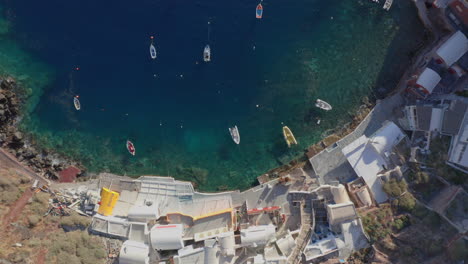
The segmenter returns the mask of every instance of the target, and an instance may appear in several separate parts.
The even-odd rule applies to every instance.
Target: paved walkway
[[[314,226],[312,223],[314,216],[312,205],[306,203],[302,201],[300,206],[301,210],[301,229],[298,236],[295,241],[295,247],[292,252],[288,259],[288,264],[300,263],[302,259],[302,253],[304,249],[308,243]],[[304,209],[304,204],[309,210],[309,208],[313,211],[309,212]]]

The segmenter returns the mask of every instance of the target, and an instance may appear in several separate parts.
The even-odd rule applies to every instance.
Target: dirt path
[[[18,216],[22,213],[22,211],[28,202],[29,199],[33,196],[33,192],[28,188],[16,202],[10,206],[10,210],[9,211],[5,216],[2,221],[2,229],[5,229],[11,223],[17,220]]]
[[[47,253],[47,249],[42,249],[38,252],[37,257],[35,263],[38,264],[45,264],[45,261]]]

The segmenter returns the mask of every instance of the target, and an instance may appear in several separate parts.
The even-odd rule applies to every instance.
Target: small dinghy
[[[257,19],[261,19],[262,17],[263,11],[263,7],[261,3],[259,3],[256,8],[256,17]]]
[[[128,139],[126,145],[127,149],[131,155],[135,156],[136,151],[134,146],[132,142],[129,140]]]
[[[153,43],[154,38],[155,37],[151,36],[150,52],[150,55],[152,59],[156,59],[157,55],[156,49]]]
[[[294,144],[295,146],[297,143],[297,142],[295,138],[290,129],[286,126],[284,126],[283,129],[283,134],[285,139],[288,146],[289,147]]]
[[[204,49],[203,56],[203,58],[205,62],[209,62],[211,59],[211,50],[209,45],[206,45]]]
[[[328,103],[322,100],[318,99],[317,98],[315,105],[317,107],[326,111],[332,110],[332,106]]]
[[[233,126],[235,127],[229,128],[229,130],[230,134],[233,140],[236,144],[239,144],[240,142],[240,136],[237,126]]]
[[[74,102],[74,106],[76,110],[80,110],[81,109],[81,105],[79,99],[78,100],[79,96],[75,96],[73,102]]]

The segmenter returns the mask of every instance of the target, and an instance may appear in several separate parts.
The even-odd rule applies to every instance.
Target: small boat
[[[230,134],[233,140],[236,144],[239,144],[240,142],[240,136],[237,126],[233,126],[235,127],[229,128],[229,130]]]
[[[332,106],[328,103],[322,100],[318,99],[317,98],[315,105],[317,107],[326,111],[332,110]]]
[[[79,96],[75,96],[73,101],[74,103],[74,104],[76,110],[80,110],[81,109],[81,105],[79,100],[78,97]]]
[[[393,0],[386,0],[384,4],[383,9],[388,11],[391,7],[393,2]]]
[[[283,134],[289,148],[293,144],[297,144],[297,142],[295,138],[290,129],[286,126],[284,126],[283,129]]]
[[[126,145],[127,149],[131,155],[135,156],[136,151],[134,146],[132,142],[129,140],[128,139]]]
[[[259,3],[256,8],[256,17],[257,19],[261,19],[262,17],[263,11],[263,7],[261,3]]]
[[[205,62],[209,62],[211,59],[211,50],[209,45],[206,45],[204,49],[203,56],[203,58]]]
[[[152,59],[156,59],[157,55],[156,49],[154,45],[153,44],[152,42],[150,45],[150,55]]]

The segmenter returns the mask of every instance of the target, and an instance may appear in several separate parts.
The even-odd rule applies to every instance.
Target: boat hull
[[[152,59],[156,59],[157,55],[156,49],[152,43],[150,46],[150,55]]]
[[[126,145],[127,149],[131,155],[135,156],[136,152],[135,148],[132,142],[128,140],[127,141]]]
[[[328,111],[332,110],[332,106],[328,103],[320,99],[317,99],[315,105],[317,107],[323,110]]]
[[[290,145],[294,145],[298,144],[297,141],[292,133],[292,131],[286,126],[283,127],[283,132],[284,138],[289,148],[290,147],[292,146]]]
[[[76,110],[80,110],[81,109],[81,105],[80,102],[76,96],[74,99],[74,106]]]
[[[256,8],[256,17],[257,19],[261,19],[263,14],[263,6],[260,4],[258,4]]]
[[[234,127],[230,128],[229,127],[229,131],[231,136],[233,140],[236,144],[240,144],[240,136],[237,126]]]
[[[209,46],[210,45],[206,45],[204,49],[203,56],[204,61],[207,62],[211,61],[211,50]]]

